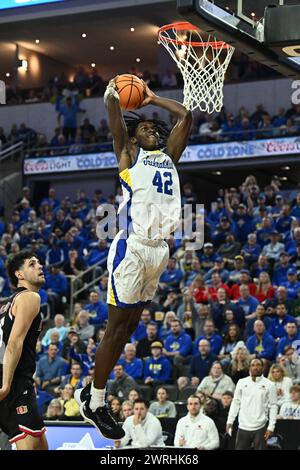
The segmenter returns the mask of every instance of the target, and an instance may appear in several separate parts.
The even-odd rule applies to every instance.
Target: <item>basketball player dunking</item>
[[[39,288],[45,283],[45,279],[40,262],[34,254],[23,250],[9,259],[7,269],[11,284],[17,288],[0,310],[0,427],[9,437],[10,443],[15,443],[18,450],[48,450],[47,441],[44,434],[46,430],[42,419],[39,415],[33,383],[33,377],[36,367],[36,343],[41,330],[40,297],[38,293]]]
[[[190,132],[192,120],[191,112],[177,101],[157,96],[145,84],[145,98],[141,106],[149,104],[163,108],[175,116],[178,120],[169,134],[166,125],[160,121],[137,118],[123,119],[115,83],[116,78],[109,83],[104,96],[104,101],[108,111],[110,129],[113,135],[114,149],[118,162],[120,182],[122,186],[124,199],[119,209],[119,217],[129,206],[131,210],[128,218],[131,222],[128,230],[120,229],[110,248],[108,259],[109,282],[107,299],[109,311],[107,329],[96,354],[95,375],[93,384],[75,392],[75,397],[81,406],[81,413],[88,421],[96,426],[105,437],[118,440],[124,436],[124,432],[111,415],[105,403],[106,384],[110,373],[120,356],[124,347],[137,327],[144,305],[154,298],[160,276],[168,264],[169,252],[168,245],[164,240],[174,231],[179,222],[181,210],[180,183],[175,165],[179,160],[186,146]]]

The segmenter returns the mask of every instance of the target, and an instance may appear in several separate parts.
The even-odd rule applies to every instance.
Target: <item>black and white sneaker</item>
[[[74,397],[77,402],[79,405],[80,406],[89,399],[90,399],[91,395],[91,384],[89,384],[82,388],[75,390]]]
[[[89,385],[82,389],[76,390],[74,395],[75,399],[80,406],[80,411],[85,420],[97,428],[102,435],[107,438],[117,440],[121,439],[126,435],[123,429],[112,416],[107,406],[97,408],[96,411],[92,411],[89,406],[90,400],[91,399],[90,390],[91,386]]]

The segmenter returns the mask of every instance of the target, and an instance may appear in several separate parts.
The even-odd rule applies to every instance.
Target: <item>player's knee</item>
[[[119,344],[123,342],[125,339],[127,342],[128,332],[128,326],[126,321],[120,323],[113,328],[106,331],[106,340],[109,341],[113,342],[115,344]]]

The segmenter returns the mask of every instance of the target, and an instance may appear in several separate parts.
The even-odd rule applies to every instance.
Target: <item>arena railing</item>
[[[189,144],[204,144],[241,141],[261,140],[271,138],[295,137],[300,135],[300,128],[296,126],[294,130],[291,134],[287,129],[273,128],[235,130],[218,133],[211,132],[206,135],[194,134],[190,135]],[[24,158],[39,158],[55,156],[74,155],[93,153],[113,152],[113,145],[112,140],[104,143],[82,144],[71,144],[67,146],[34,148],[28,149]]]
[[[70,299],[69,314],[70,318],[73,318],[74,310],[74,305],[76,301],[77,296],[81,293],[93,287],[100,282],[101,278],[105,275],[105,272],[100,265],[107,261],[107,257],[101,260],[90,267],[78,275],[67,275],[66,277],[70,279]],[[84,275],[85,277],[91,273],[92,279],[88,282],[83,281]]]
[[[24,146],[23,142],[18,142],[18,143],[4,147],[0,152],[0,161],[1,163],[11,157],[16,155],[19,151],[22,155],[22,153]]]

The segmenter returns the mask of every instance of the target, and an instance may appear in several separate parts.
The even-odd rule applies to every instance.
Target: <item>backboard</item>
[[[232,45],[255,60],[277,71],[282,75],[293,78],[300,78],[300,0],[177,0],[177,10],[184,18],[204,31]],[[271,8],[270,4],[276,6]]]

